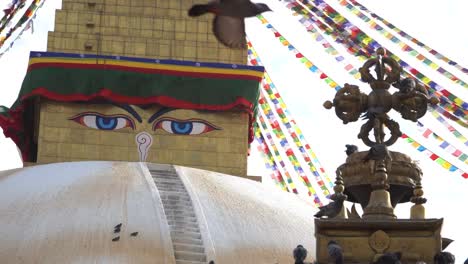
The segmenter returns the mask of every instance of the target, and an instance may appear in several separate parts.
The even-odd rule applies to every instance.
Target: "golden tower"
[[[218,43],[211,31],[212,15],[207,15],[194,19],[187,16],[187,10],[197,1],[167,0],[148,1],[112,0],[93,0],[79,1],[63,0],[62,9],[56,11],[55,30],[49,33],[47,46],[48,52],[136,57],[160,60],[168,59],[182,61],[214,62],[241,65],[246,63],[246,50],[237,50],[229,49]],[[110,114],[116,114],[115,107],[92,105],[85,106],[49,100],[41,100],[38,108],[40,113],[36,125],[37,163],[89,160],[105,160],[136,161],[134,131],[99,131],[81,127],[69,119],[80,111],[89,110]],[[233,110],[213,113],[201,113],[191,110],[186,110],[176,114],[175,118],[201,118],[223,129],[198,136],[177,136],[160,134],[155,139],[152,146],[154,156],[150,152],[147,162],[168,163],[204,169],[246,177],[249,127],[249,115],[245,112]],[[97,64],[108,62],[95,60]],[[220,91],[225,87],[219,87]]]

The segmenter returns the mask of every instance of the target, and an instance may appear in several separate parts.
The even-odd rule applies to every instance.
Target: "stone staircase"
[[[175,256],[176,264],[198,264],[207,263],[207,259],[199,227],[191,199],[182,181],[177,174],[172,165],[158,165],[158,168],[148,168],[159,191],[163,206],[169,226]]]

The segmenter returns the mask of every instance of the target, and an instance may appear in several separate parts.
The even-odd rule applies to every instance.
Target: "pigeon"
[[[449,246],[454,240],[448,238],[444,238],[443,236],[442,241],[442,250],[443,250]]]
[[[319,207],[319,212],[314,215],[315,217],[320,218],[324,216],[326,216],[329,218],[333,218],[337,216],[340,212],[343,206],[343,204],[347,197],[346,195],[341,195],[337,197],[335,201],[331,202],[325,206]]]
[[[114,227],[114,233],[119,233],[121,230],[122,223],[119,224]]]
[[[373,146],[372,146],[367,155],[364,159],[364,161],[375,160],[385,160],[387,159],[392,160],[390,153],[388,150],[387,146],[384,144],[377,144]]]
[[[192,6],[188,11],[188,15],[192,17],[197,17],[209,13],[215,14],[215,17],[213,21],[213,32],[218,41],[230,48],[241,49],[246,47],[246,36],[244,19],[248,17],[252,17],[267,11],[272,11],[266,4],[260,3],[253,3],[249,0],[213,0],[206,4],[197,4]]]
[[[118,236],[112,239],[113,242],[119,241],[120,237],[121,236]]]
[[[307,251],[302,245],[298,245],[293,251],[293,256],[295,260],[295,264],[304,264],[304,260],[306,259],[307,255]]]
[[[395,83],[394,86],[395,87],[399,89],[401,93],[405,93],[407,94],[415,90],[416,84],[415,80],[411,78],[408,77]]]
[[[361,219],[361,217],[357,211],[356,208],[355,204],[353,202],[353,204],[350,212],[347,208],[347,213],[349,218],[352,219]]]
[[[344,262],[344,257],[342,248],[338,244],[336,241],[330,240],[327,246],[328,251],[328,255],[332,260],[333,263],[338,264],[343,264]]]
[[[449,252],[443,251],[444,252],[437,253],[434,257],[434,264],[454,264],[455,262],[455,256]]]
[[[345,147],[346,145],[346,149],[345,153],[348,155],[346,156],[349,156],[354,153],[358,151],[358,147],[356,145],[346,144]]]
[[[376,264],[402,264],[401,260],[402,254],[399,252],[395,252],[397,253],[387,253],[379,257],[375,263]]]
[[[134,232],[129,235],[136,237],[135,236],[139,235],[138,234],[138,232]]]

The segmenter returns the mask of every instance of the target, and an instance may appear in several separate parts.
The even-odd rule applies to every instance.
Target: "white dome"
[[[283,192],[250,180],[207,171],[178,166],[174,166],[177,173],[163,172],[174,167],[166,165],[120,162],[72,162],[37,166],[16,170],[0,172],[0,259],[5,263],[202,263],[213,260],[218,264],[235,263],[293,263],[292,250],[300,243],[309,250],[309,262],[315,255],[315,244],[313,214],[317,211],[312,203],[305,202],[295,195]],[[182,226],[187,232],[173,229],[180,227],[185,219],[194,219],[193,227]],[[180,259],[200,258],[197,262],[185,262]],[[114,227],[121,222],[120,232],[114,233]],[[200,241],[200,245],[191,246],[191,241]],[[182,208],[188,208],[194,212],[183,212]],[[134,232],[138,232],[137,236],[130,236]],[[181,181],[179,186],[173,181]],[[200,253],[189,253],[194,250]],[[111,241],[118,237],[119,241]]]

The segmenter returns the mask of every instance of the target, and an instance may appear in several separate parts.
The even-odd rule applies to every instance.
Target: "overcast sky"
[[[309,71],[284,47],[273,36],[257,19],[253,18],[247,21],[247,32],[262,60],[307,140],[330,176],[334,177],[334,170],[345,161],[344,145],[351,143],[359,145],[361,149],[365,149],[363,144],[358,141],[357,136],[362,120],[345,127],[332,110],[325,110],[322,106],[323,101],[333,99],[335,92],[314,74]],[[468,4],[463,0],[448,0],[444,1],[428,0],[400,0],[384,1],[360,0],[362,4],[426,44],[468,68],[468,38],[465,27],[468,23],[466,15]],[[419,162],[424,172],[423,185],[428,202],[426,205],[428,217],[445,217],[443,235],[456,240],[448,249],[457,255],[457,263],[461,263],[467,258],[466,247],[468,240],[463,229],[468,215],[463,203],[468,202],[467,188],[468,182],[459,175],[448,172],[408,145],[400,140],[390,149],[406,153]],[[60,0],[48,0],[35,19],[35,32],[32,36],[28,30],[0,60],[0,71],[2,78],[2,84],[0,90],[0,105],[10,106],[16,99],[26,68],[30,50],[45,51],[47,31],[53,29],[54,10],[60,7]],[[365,91],[369,91],[366,85],[354,79],[317,44],[283,5],[279,0],[265,0],[275,11],[264,15],[272,25],[309,59],[341,85],[347,82],[358,85]],[[385,46],[447,89],[468,102],[468,94],[466,89],[440,76],[412,57],[403,54],[399,48],[375,32],[371,31],[367,25],[340,6],[337,0],[328,0],[328,2],[350,20]],[[400,122],[402,130],[438,154],[468,172],[468,167],[437,147],[437,143],[422,138],[412,122],[400,119],[393,111],[392,117]],[[10,139],[6,139],[0,134],[0,170],[21,167],[21,162],[15,146]],[[461,150],[467,152],[466,148],[428,113],[421,121]],[[268,174],[254,145],[249,160],[249,174],[265,175],[264,180],[268,183]],[[442,66],[468,82],[467,75],[431,57],[429,57]],[[397,207],[398,217],[409,217],[409,205]],[[343,53],[357,69],[363,64]],[[456,126],[467,137],[466,129]],[[294,182],[304,190],[296,177]],[[7,1],[1,1],[0,7]]]

